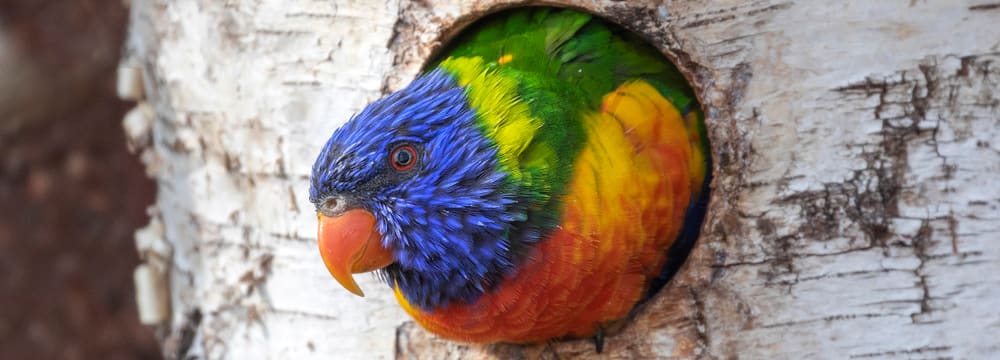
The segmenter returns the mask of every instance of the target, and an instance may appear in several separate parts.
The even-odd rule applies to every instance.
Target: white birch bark
[[[706,108],[714,157],[714,191],[703,235],[680,275],[639,312],[622,334],[608,339],[605,354],[612,358],[851,358],[874,359],[939,358],[1000,358],[1000,185],[995,184],[1000,165],[1000,4],[993,0],[831,1],[593,1],[575,4],[639,32],[675,60],[696,86]],[[501,2],[480,1],[134,0],[125,64],[142,69],[145,97],[125,123],[132,143],[160,186],[152,223],[136,239],[150,271],[137,272],[148,322],[157,322],[167,356],[217,358],[571,358],[594,356],[588,340],[537,346],[469,346],[436,339],[408,321],[385,286],[367,275],[358,277],[368,297],[358,299],[338,286],[323,267],[315,247],[315,217],[307,196],[309,169],[327,135],[367,103],[407,83],[442,40]]]

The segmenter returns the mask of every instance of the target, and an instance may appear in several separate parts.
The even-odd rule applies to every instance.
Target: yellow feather
[[[536,132],[541,126],[541,120],[531,117],[529,107],[518,99],[516,81],[502,76],[494,76],[492,69],[487,68],[480,57],[468,58],[449,58],[441,63],[441,67],[447,70],[458,79],[459,85],[464,86],[472,108],[477,112],[485,135],[493,140],[497,146],[501,165],[517,180],[521,179],[519,159],[522,153],[532,141]]]

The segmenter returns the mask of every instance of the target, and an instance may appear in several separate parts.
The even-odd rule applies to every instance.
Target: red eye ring
[[[415,149],[409,145],[401,145],[396,147],[391,151],[389,159],[390,164],[398,171],[406,171],[412,169],[417,162],[417,154]]]

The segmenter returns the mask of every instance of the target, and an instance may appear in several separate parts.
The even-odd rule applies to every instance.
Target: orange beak
[[[381,243],[381,236],[375,229],[375,220],[372,214],[366,210],[354,209],[334,217],[327,217],[318,212],[318,243],[321,256],[329,272],[344,288],[359,296],[365,296],[353,278],[353,274],[376,270],[390,265],[394,260],[391,251],[383,247]]]

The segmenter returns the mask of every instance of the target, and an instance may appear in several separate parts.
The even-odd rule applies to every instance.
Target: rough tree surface
[[[696,87],[706,108],[715,162],[714,191],[702,238],[679,275],[639,312],[622,334],[607,340],[609,358],[996,358],[1000,349],[1000,187],[992,182],[1000,170],[1000,25],[1000,3],[994,1],[748,1],[708,1],[583,1],[575,4],[639,32],[678,63]],[[160,277],[170,315],[158,327],[167,356],[218,358],[574,358],[594,355],[588,340],[536,346],[473,346],[441,341],[408,322],[387,288],[371,277],[359,277],[369,297],[357,298],[340,288],[323,268],[316,249],[314,208],[306,199],[311,162],[328,135],[365,104],[407,83],[444,39],[481,14],[514,4],[495,1],[401,1],[133,0],[131,34],[124,63],[143,69],[146,96],[136,117],[125,126],[160,189],[153,221],[138,237],[141,255]]]

